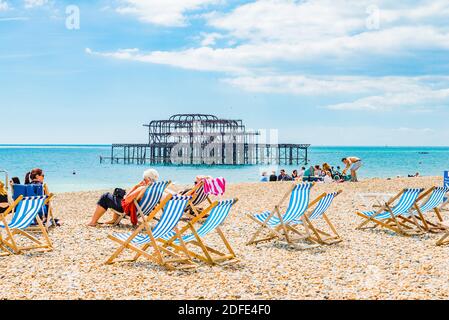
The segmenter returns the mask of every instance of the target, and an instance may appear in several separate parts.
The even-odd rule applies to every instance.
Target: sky
[[[0,107],[2,118],[1,144],[98,144],[146,142],[146,129],[141,125],[152,120],[166,119],[176,113],[211,113],[223,118],[240,119],[251,129],[277,129],[280,142],[332,145],[449,146],[449,0],[412,0],[404,1],[370,0],[246,0],[81,0],[0,0]]]

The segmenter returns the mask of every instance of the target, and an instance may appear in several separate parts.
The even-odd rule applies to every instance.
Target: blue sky
[[[242,118],[251,129],[279,129],[279,139],[284,142],[311,143],[315,145],[449,145],[449,2],[445,0],[399,2],[382,0],[320,0],[310,1],[276,0],[241,1],[225,0],[119,0],[105,1],[0,0],[0,99],[3,132],[0,143],[82,143],[145,142],[146,134],[142,124],[151,120],[164,119],[175,113],[212,113],[224,118]],[[66,27],[68,5],[77,5],[80,13],[80,29],[71,30]]]

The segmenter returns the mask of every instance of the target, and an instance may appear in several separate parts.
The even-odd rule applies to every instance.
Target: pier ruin
[[[144,126],[148,128],[148,143],[142,144],[112,144],[111,153],[108,157],[100,156],[100,162],[108,162],[114,164],[148,164],[171,165],[299,165],[308,163],[308,152],[309,144],[289,144],[271,143],[267,138],[267,134],[263,134],[259,131],[248,130],[241,120],[220,119],[214,115],[202,114],[177,114],[166,120],[152,121]]]

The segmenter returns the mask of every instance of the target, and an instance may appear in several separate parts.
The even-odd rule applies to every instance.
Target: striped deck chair
[[[177,196],[169,195],[156,206],[150,215],[145,217],[142,224],[133,232],[123,233],[115,233],[107,237],[112,240],[119,243],[120,247],[116,250],[106,262],[106,264],[110,264],[114,263],[117,257],[126,249],[133,251],[135,255],[132,259],[122,261],[137,261],[140,256],[143,256],[149,260],[165,267],[170,270],[192,268],[196,267],[196,264],[192,262],[182,239],[179,235],[177,226],[183,214],[188,203],[192,198],[188,196]],[[183,251],[184,257],[173,251],[158,245],[158,240],[172,232],[174,230],[180,240]],[[154,221],[156,215],[160,210],[162,213],[159,220],[153,228],[150,227],[150,222]],[[153,250],[153,255],[147,252],[151,247]]]
[[[404,189],[393,197],[377,210],[371,211],[356,212],[357,215],[365,219],[356,229],[360,230],[361,229],[373,228],[380,226],[388,229],[402,235],[422,234],[424,231],[421,229],[412,228],[407,224],[408,220],[404,215],[408,213],[413,207],[417,210],[419,209],[416,203],[417,199],[424,189]],[[373,227],[368,227],[369,223],[373,223]],[[397,204],[393,208],[392,205],[398,200]],[[413,214],[411,219],[416,220],[416,218]],[[416,225],[419,223],[415,220]]]
[[[200,215],[202,210],[201,205],[206,202],[211,206],[212,202],[207,194],[205,193],[204,188],[204,181],[201,181],[195,185],[195,187],[187,194],[193,197],[191,202],[186,209],[186,213],[192,217],[195,217]]]
[[[145,192],[142,198],[139,202],[135,201],[138,216],[143,220],[143,217],[148,216],[153,210],[161,200],[166,189],[171,183],[171,181],[163,181],[159,182],[156,182],[149,186]],[[114,224],[115,227],[120,224],[122,220],[126,217],[126,213],[118,213],[119,217]]]
[[[180,229],[179,233],[182,237],[182,239],[186,246],[192,245],[200,248],[203,254],[199,254],[188,249],[188,252],[192,258],[196,258],[211,265],[221,264],[223,262],[230,263],[228,262],[234,263],[239,261],[236,257],[235,253],[225,236],[220,227],[224,222],[228,216],[233,206],[239,199],[233,199],[213,203],[185,226]],[[220,237],[228,251],[228,253],[224,253],[205,244],[202,238],[211,233],[212,231],[216,231]],[[181,244],[175,232],[172,232],[162,237],[164,245],[164,247],[171,246],[178,250],[182,250]],[[206,214],[210,214],[205,221],[197,230],[195,226]],[[189,229],[191,233],[184,235]]]
[[[298,220],[294,220],[293,224],[301,225],[311,230],[313,234],[307,239],[315,243],[329,245],[339,243],[343,241],[336,230],[336,229],[326,214],[326,212],[332,204],[334,200],[342,191],[336,192],[323,194],[320,201],[316,205],[313,211],[309,214],[305,214]],[[318,220],[322,218],[327,225],[330,231],[325,231],[317,227],[313,222]]]
[[[310,183],[304,183],[296,185],[294,184],[288,192],[284,196],[277,206],[276,205],[273,211],[267,211],[261,214],[252,215],[248,214],[246,215],[260,226],[246,245],[256,244],[260,242],[271,240],[277,238],[286,240],[290,244],[302,248],[309,248],[312,246],[300,246],[292,241],[288,233],[291,231],[295,232],[295,229],[290,228],[290,224],[295,220],[300,219],[310,206],[314,205],[321,199],[319,198],[310,203],[310,191],[313,185]],[[280,207],[290,194],[291,195],[289,205],[284,215],[280,214]],[[268,237],[258,238],[259,234],[265,231],[268,231],[269,235]],[[310,236],[310,233],[303,237],[306,238]]]
[[[2,238],[2,248],[9,247],[14,253],[18,254],[28,250],[38,249],[41,251],[51,251],[53,248],[46,229],[41,220],[39,214],[52,198],[52,195],[48,196],[32,197],[23,198],[21,195],[14,202],[0,217],[0,233],[3,229],[6,234],[6,238]],[[34,221],[37,221],[39,231],[44,239],[41,240],[29,233],[27,229],[32,225]],[[21,236],[34,243],[34,245],[22,246],[18,243],[16,237]],[[11,222],[7,222],[6,217],[13,211]]]
[[[441,224],[443,220],[441,213],[439,209],[444,202],[445,194],[448,192],[449,188],[445,187],[432,187],[421,195],[417,200],[417,203],[426,199],[427,197],[427,201],[421,205],[419,205],[417,210],[414,210],[402,216],[408,218],[414,215],[418,219],[420,223],[419,227],[423,228],[425,231],[434,232],[439,232],[447,230],[448,228]],[[434,212],[439,222],[432,222],[425,218],[426,214],[430,213],[432,211]],[[409,221],[413,223],[416,221]]]
[[[16,184],[11,186],[12,192],[12,199],[15,200],[20,196],[27,197],[49,196],[50,194],[47,183],[42,185],[38,184],[20,185]],[[43,210],[40,214],[40,216],[46,218],[43,222],[47,230],[51,227],[57,226],[57,222],[53,214],[53,209],[51,201],[45,206],[44,206]],[[39,231],[38,227],[30,227],[29,229],[30,231],[35,230]]]

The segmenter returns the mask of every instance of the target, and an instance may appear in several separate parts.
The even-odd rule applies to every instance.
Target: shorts
[[[362,160],[358,161],[352,164],[350,168],[351,171],[355,171],[359,169],[362,165],[362,161],[360,161]]]
[[[121,202],[122,202],[122,198],[117,197],[110,193],[105,193],[107,194],[103,194],[97,204],[106,210],[111,209],[112,209],[120,213],[124,213]]]

